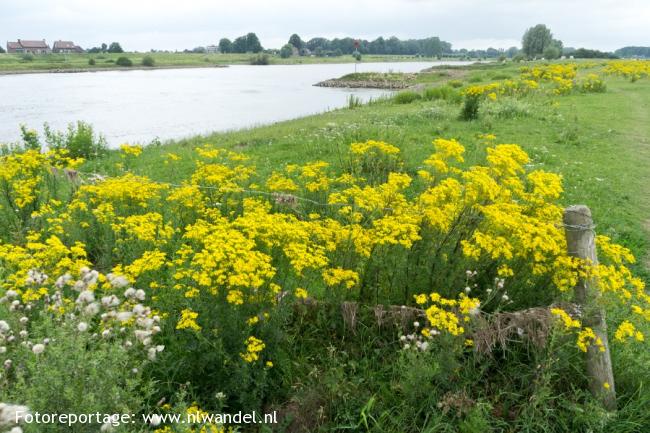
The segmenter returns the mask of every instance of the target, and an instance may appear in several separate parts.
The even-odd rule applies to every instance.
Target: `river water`
[[[65,129],[68,123],[82,120],[91,123],[107,140],[111,148],[123,143],[148,143],[157,137],[161,140],[182,138],[193,135],[251,127],[318,113],[345,106],[351,94],[365,101],[387,94],[386,90],[321,88],[313,86],[317,82],[355,72],[355,64],[315,64],[311,65],[233,66],[225,68],[171,69],[48,74],[0,75],[0,142],[14,142],[20,139],[19,124],[42,131],[43,122],[48,122],[53,129]],[[406,62],[402,63],[361,63],[356,65],[357,72],[416,72],[428,67],[446,62]]]

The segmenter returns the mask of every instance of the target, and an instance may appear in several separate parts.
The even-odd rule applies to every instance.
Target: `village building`
[[[7,42],[7,53],[19,53],[42,54],[48,54],[52,52],[48,44],[43,40],[23,40],[19,39],[15,42]]]
[[[59,40],[54,42],[52,52],[57,53],[83,53],[84,51],[80,46],[76,45],[71,41],[63,41]]]

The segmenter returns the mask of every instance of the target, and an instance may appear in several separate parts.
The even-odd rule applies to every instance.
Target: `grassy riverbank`
[[[32,343],[47,336],[47,345],[10,344],[0,358],[13,357],[0,382],[2,398],[42,412],[55,406],[60,413],[171,413],[278,412],[279,425],[247,425],[237,432],[544,432],[644,433],[650,430],[650,350],[650,302],[640,284],[649,283],[650,211],[650,123],[650,80],[647,73],[631,79],[605,73],[601,62],[579,64],[477,65],[447,74],[390,98],[272,125],[142,147],[126,145],[65,172],[61,167],[76,165],[59,154],[51,162],[33,151],[5,157],[0,175],[0,293],[17,301],[0,305],[12,329],[24,329]],[[617,413],[606,412],[588,390],[582,349],[599,352],[600,343],[570,307],[575,268],[570,267],[561,222],[561,208],[578,203],[591,207],[598,234],[612,238],[597,240],[602,267],[582,262],[583,269],[599,273],[608,323],[618,405]],[[188,426],[149,426],[122,425],[116,432],[190,433]],[[624,246],[639,259],[631,262]],[[615,385],[602,383],[603,394]]]
[[[0,73],[23,73],[31,71],[47,72],[52,71],[100,70],[121,69],[126,70],[140,68],[150,69],[157,68],[178,68],[222,66],[238,64],[250,64],[253,54],[206,54],[184,53],[104,53],[102,54],[58,54],[27,56],[12,54],[0,54]],[[303,57],[295,56],[284,59],[277,55],[269,55],[269,64],[306,64],[329,63],[352,63],[356,61],[353,56],[323,57]],[[413,56],[385,55],[367,55],[362,58],[361,62],[394,62],[435,60],[424,58],[417,58]],[[132,61],[133,67],[125,68],[116,64],[117,58],[126,57]],[[142,62],[146,55],[154,60],[154,67],[143,66]],[[88,64],[92,60],[95,64]]]

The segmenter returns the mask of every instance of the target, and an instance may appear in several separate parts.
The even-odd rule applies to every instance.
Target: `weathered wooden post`
[[[580,310],[583,325],[592,329],[597,337],[602,341],[602,349],[595,344],[589,345],[586,357],[586,367],[589,378],[589,387],[592,395],[600,400],[604,407],[610,411],[616,410],[616,396],[604,309],[599,305],[598,300],[600,293],[596,279],[592,277],[581,278],[575,288],[574,299]],[[585,260],[595,265],[598,261],[596,251],[594,227],[590,209],[584,205],[574,205],[565,209],[563,218],[569,255]]]

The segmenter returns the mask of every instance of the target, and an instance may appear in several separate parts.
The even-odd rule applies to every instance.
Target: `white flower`
[[[410,345],[409,344],[405,344],[404,347],[405,351],[406,350],[410,349]]]
[[[135,296],[137,300],[144,301],[146,297],[144,290],[140,289],[139,288],[136,292]]]
[[[226,398],[226,394],[220,391],[221,392],[216,393],[215,397],[220,400],[222,400]]]
[[[68,282],[72,280],[72,276],[70,274],[66,273],[58,278],[55,283],[55,286],[59,289],[63,289]]]
[[[129,284],[129,282],[127,278],[123,276],[112,276],[109,280],[111,284],[114,288],[119,289],[125,287]],[[111,275],[113,274],[108,274]]]
[[[155,347],[152,347],[148,349],[147,355],[149,360],[153,361],[157,358],[156,357],[157,352]]]
[[[20,323],[24,325],[25,324],[30,320],[25,316],[24,316],[19,319]]]
[[[502,295],[502,300],[507,301],[509,300],[509,298],[507,294],[503,294],[505,295]]]
[[[100,311],[100,307],[98,303],[97,302],[93,302],[88,305],[84,310],[84,311],[87,315],[92,316],[96,315]]]
[[[165,346],[163,345],[157,345],[155,348],[157,352],[162,352],[164,350]]]
[[[46,345],[50,343],[50,339],[48,338],[44,338],[43,340],[43,344],[45,344]]]
[[[18,293],[14,290],[7,290],[5,294],[7,298],[16,298],[18,295]]]
[[[106,421],[102,426],[101,425],[100,432],[105,433],[109,433],[113,431],[115,429],[110,421]]]
[[[0,346],[0,354],[3,354],[7,352],[7,348],[4,346]]]
[[[466,292],[464,293],[469,293],[471,292],[471,288],[468,286],[466,286],[464,290]]]
[[[44,352],[45,349],[45,345],[38,343],[40,344],[35,344],[32,348],[32,352],[37,355],[38,355]]]
[[[130,287],[124,292],[124,296],[127,298],[130,298],[135,297],[136,291],[134,288]]]
[[[109,329],[105,329],[107,330],[102,331],[101,335],[103,336],[101,337],[107,338],[111,336],[111,333]]]
[[[420,346],[420,348],[422,351],[426,351],[428,347],[429,343],[427,342],[422,342]]]
[[[138,316],[143,314],[145,312],[145,308],[144,306],[140,304],[136,304],[133,308],[132,310],[134,314],[138,315]]]
[[[150,424],[155,427],[159,425],[162,421],[162,417],[158,414],[154,414],[150,419]]]
[[[15,424],[18,417],[23,417],[30,412],[28,406],[16,405],[12,404],[0,403],[0,426],[10,424]],[[13,433],[13,429],[8,432]]]
[[[6,332],[10,330],[10,326],[9,325],[6,321],[2,320],[0,320],[0,333],[2,333]]]
[[[141,330],[137,330],[133,332],[135,336],[139,341],[144,342],[146,339],[150,337],[151,333],[148,331]]]
[[[77,328],[79,332],[83,332],[87,331],[88,327],[88,324],[85,322],[80,322],[77,327]]]
[[[94,294],[92,291],[88,290],[83,290],[79,295],[76,301],[76,303],[81,304],[89,304],[93,302],[94,302],[95,298]]]
[[[418,328],[420,325],[421,324],[417,321],[413,323],[414,327]]]
[[[406,342],[406,336],[402,335],[400,338],[400,341],[404,342],[405,340]]]
[[[125,322],[131,319],[134,313],[126,311],[121,311],[123,312],[118,312],[116,316],[117,320],[121,322]]]
[[[114,307],[119,305],[120,303],[119,299],[114,295],[109,295],[111,296],[106,296],[101,299],[101,303],[106,307]]]
[[[25,338],[28,336],[28,332],[26,330],[22,330],[19,332],[19,336],[24,339]]]

